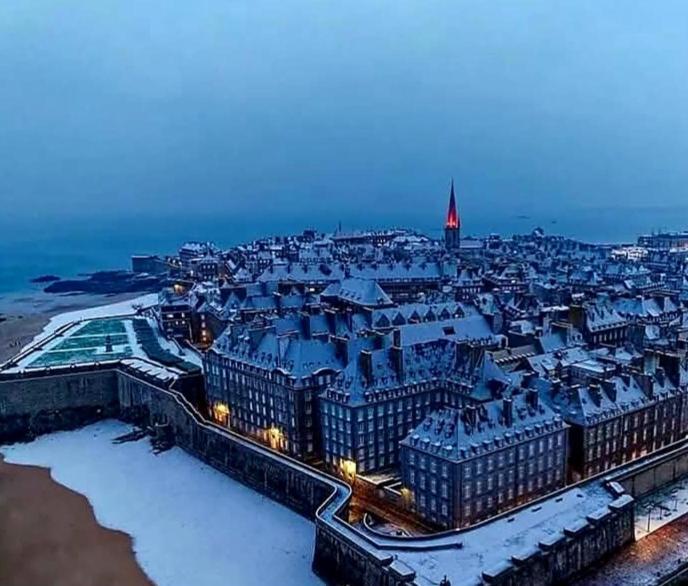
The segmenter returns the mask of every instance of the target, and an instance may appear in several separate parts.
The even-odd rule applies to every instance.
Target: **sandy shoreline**
[[[136,562],[131,539],[127,534],[105,528],[98,524],[89,501],[83,496],[59,484],[52,479],[47,468],[10,464],[0,458],[0,572],[0,585],[10,586],[154,586]]]
[[[88,499],[54,481],[47,468],[10,464],[0,458],[0,581],[4,586],[154,586],[137,563],[130,536],[125,533],[104,528],[97,521]],[[62,296],[37,294],[2,298],[2,320],[0,324],[0,364],[9,359],[41,332],[53,316],[66,312],[127,300],[139,294]]]
[[[130,556],[130,549],[126,547],[126,555],[137,563],[150,581],[161,586],[264,586],[269,583],[284,586],[324,586],[324,582],[311,571],[314,530],[312,522],[202,462],[178,447],[154,455],[149,439],[119,443],[112,441],[132,431],[132,426],[116,420],[105,420],[80,429],[41,436],[30,443],[5,446],[0,451],[9,463],[42,467],[56,483],[86,497],[99,524],[132,536],[136,558]],[[34,493],[31,498],[13,505],[22,514],[33,514],[34,501],[42,497]],[[16,541],[27,542],[30,536],[22,528],[9,534]],[[61,535],[68,543],[72,536],[63,528],[56,533],[57,546],[61,548]],[[41,552],[34,548],[25,554],[27,560],[40,559]],[[3,500],[3,481],[0,475],[0,523],[4,522],[1,512]],[[27,582],[22,586],[53,586],[52,582]],[[139,586],[139,582],[122,578],[117,584]],[[55,500],[48,510],[62,504]],[[121,551],[112,554],[123,560]],[[0,548],[0,567],[4,553]],[[110,586],[100,581],[96,586]]]

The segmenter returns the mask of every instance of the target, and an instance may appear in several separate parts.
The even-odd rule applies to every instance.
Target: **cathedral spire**
[[[461,223],[457,208],[454,184],[454,181],[452,177],[448,211],[444,230],[445,236],[445,245],[448,251],[458,251],[460,247],[460,237]]]
[[[445,227],[449,229],[460,229],[460,219],[457,211],[454,185],[454,181],[452,177],[451,184],[449,205]]]

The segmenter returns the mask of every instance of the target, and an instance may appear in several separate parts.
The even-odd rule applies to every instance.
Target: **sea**
[[[563,1],[399,0],[199,0],[189,3],[160,0],[1,0],[0,15],[0,296],[36,289],[29,280],[45,273],[67,278],[97,270],[128,268],[132,253],[173,253],[186,239],[211,240],[224,247],[262,236],[293,233],[310,227],[324,231],[406,226],[440,237],[452,177],[455,182],[464,235],[524,233],[538,226],[549,232],[596,242],[629,242],[652,230],[688,228],[688,85],[684,81],[688,45],[686,0],[620,3],[616,0]]]
[[[298,233],[309,227],[328,232],[338,229],[340,223],[333,217],[323,217],[303,211],[303,215],[280,222],[271,222],[252,214],[242,218],[230,213],[209,217],[184,214],[178,217],[98,218],[70,222],[64,219],[54,222],[37,219],[30,225],[15,224],[1,228],[0,251],[0,296],[34,292],[40,287],[30,281],[36,277],[50,274],[63,278],[76,277],[100,270],[129,269],[133,254],[172,254],[187,240],[213,241],[221,247],[228,247],[260,237]],[[550,234],[556,234],[596,243],[634,243],[638,235],[660,230],[680,230],[688,228],[688,208],[654,208],[630,209],[619,207],[582,210],[563,210],[559,213],[526,215],[500,214],[498,210],[478,212],[475,216],[462,214],[464,236],[509,235],[528,233],[538,226]],[[389,216],[371,209],[368,213],[352,214],[341,224],[342,230],[375,229],[402,226],[416,229],[433,237],[442,237],[442,213],[409,216],[404,210],[396,210]],[[446,196],[438,193],[436,209],[446,204]]]

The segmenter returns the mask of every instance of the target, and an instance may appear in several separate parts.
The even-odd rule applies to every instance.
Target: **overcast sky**
[[[688,178],[688,4],[684,1],[553,0],[509,1],[414,0],[307,1],[291,0],[96,0],[1,0],[0,5],[0,199],[5,218],[137,217],[176,216],[191,209],[201,216],[249,218],[258,203],[261,217],[302,218],[306,224],[328,215],[348,221],[364,215],[372,222],[431,224],[444,211],[450,176],[455,177],[461,211],[466,215],[561,213],[592,207],[686,206]]]

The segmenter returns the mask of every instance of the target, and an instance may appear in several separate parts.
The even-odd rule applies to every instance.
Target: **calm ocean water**
[[[185,239],[212,239],[225,246],[263,235],[298,231],[308,227],[332,231],[340,220],[346,228],[410,226],[439,236],[453,175],[466,234],[526,232],[536,226],[589,241],[621,241],[658,228],[688,228],[686,188],[688,184],[688,86],[686,78],[688,4],[683,0],[620,3],[616,0],[494,0],[346,0],[199,0],[189,3],[164,0],[0,0],[0,107],[0,292],[24,291],[30,278],[47,272],[67,276],[99,269],[128,267],[131,253],[174,251]]]
[[[66,277],[103,269],[129,268],[132,253],[173,253],[184,240],[213,240],[223,247],[266,235],[297,232],[311,226],[325,231],[333,230],[337,224],[334,218],[320,217],[303,210],[299,216],[279,222],[263,220],[258,213],[244,218],[220,215],[211,218],[192,214],[161,218],[104,218],[77,222],[61,221],[52,223],[37,218],[34,225],[0,225],[0,293],[19,292],[33,289],[29,282],[32,277],[48,273]],[[569,236],[592,242],[632,242],[639,234],[658,229],[688,229],[688,209],[626,209],[621,207],[571,211],[562,210],[561,214],[503,215],[497,210],[491,214],[479,213],[474,217],[464,209],[462,216],[465,235],[473,235],[525,233],[540,225],[549,233]],[[397,208],[384,215],[376,211],[358,216],[354,214],[343,219],[343,229],[400,226],[414,227],[432,236],[440,236],[445,196],[441,194],[428,207],[431,213],[425,214]],[[466,205],[469,210],[480,206]]]

